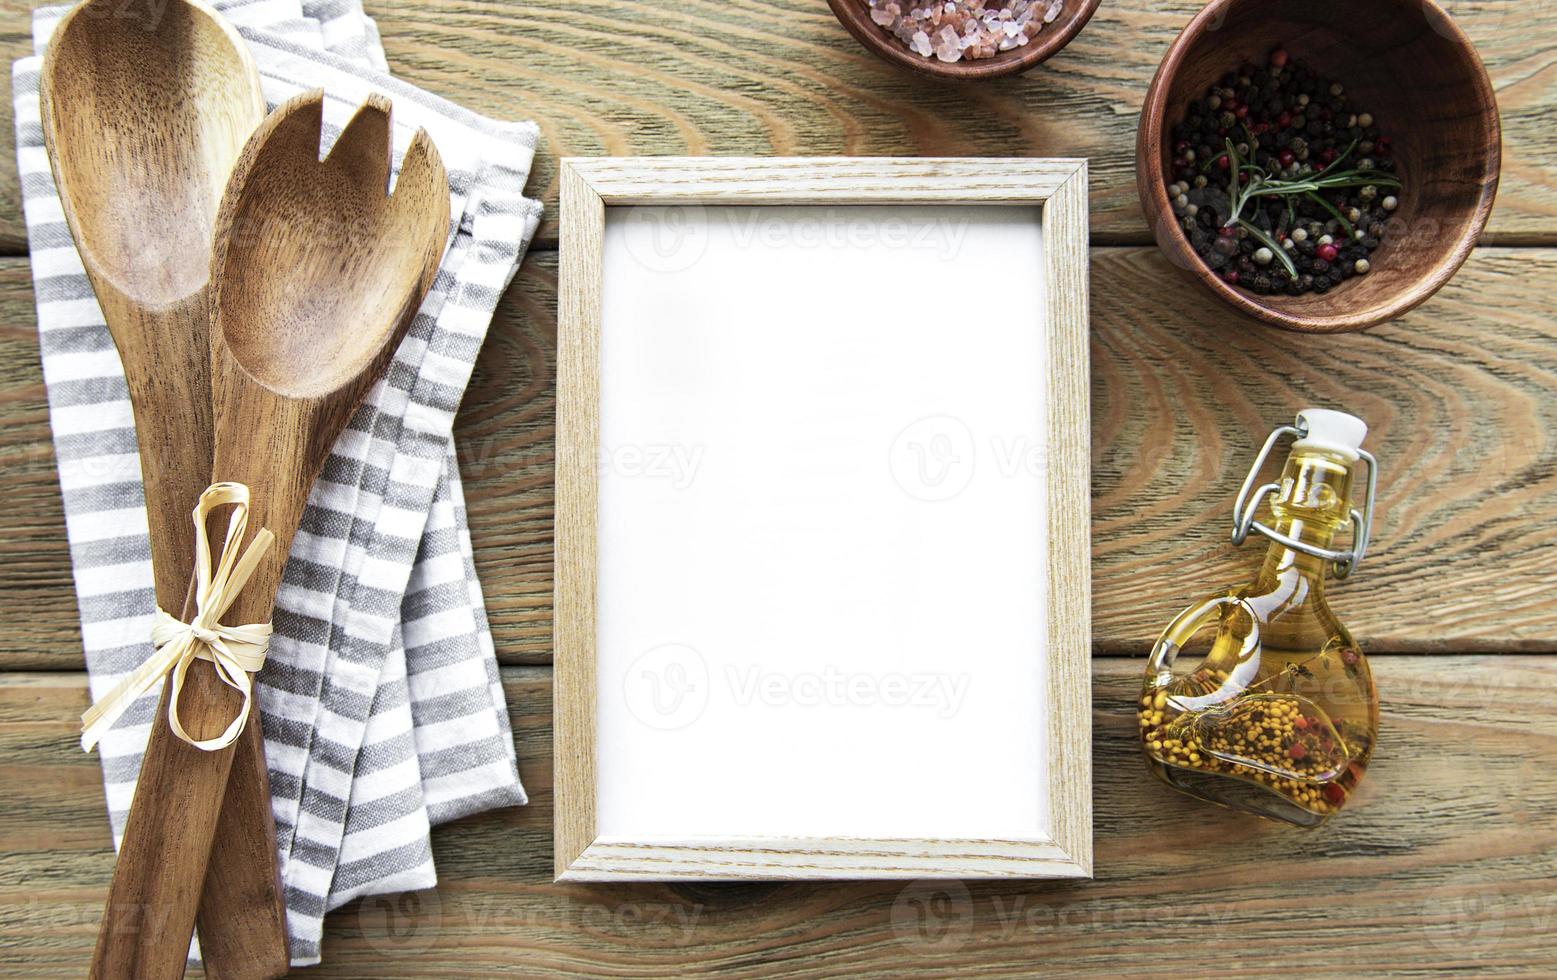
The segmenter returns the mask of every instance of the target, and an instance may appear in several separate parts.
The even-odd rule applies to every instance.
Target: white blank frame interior
[[[560,297],[555,630],[556,870],[559,879],[813,878],[1082,876],[1091,874],[1086,177],[1081,160],[634,159],[564,160]]]

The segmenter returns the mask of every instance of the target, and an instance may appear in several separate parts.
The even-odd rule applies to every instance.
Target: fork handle
[[[89,974],[103,980],[179,978],[184,974],[205,874],[236,746],[210,751],[199,750],[175,736],[166,719],[172,679],[165,686],[142,764]],[[212,664],[196,660],[185,679],[179,714],[186,729],[200,739],[220,732],[241,707],[239,695],[220,681]],[[256,711],[247,727],[255,728]]]

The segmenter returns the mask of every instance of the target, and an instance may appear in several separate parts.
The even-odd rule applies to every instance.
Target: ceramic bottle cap
[[[1358,451],[1367,434],[1367,425],[1361,419],[1347,413],[1328,409],[1308,408],[1297,413],[1299,424],[1306,427],[1306,435],[1294,443],[1293,450],[1316,449],[1338,453],[1353,461],[1359,459]]]

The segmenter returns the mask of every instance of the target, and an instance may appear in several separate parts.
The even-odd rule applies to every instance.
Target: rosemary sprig
[[[1306,196],[1323,209],[1330,213],[1341,225],[1345,231],[1348,242],[1352,239],[1354,232],[1352,224],[1337,208],[1318,194],[1307,191]]]
[[[1264,168],[1251,162],[1242,161],[1232,140],[1227,138],[1225,155],[1228,159],[1231,179],[1228,191],[1231,211],[1224,226],[1233,227],[1243,222],[1242,212],[1250,200],[1265,197],[1280,197],[1285,199],[1290,213],[1294,197],[1305,196],[1317,202],[1338,219],[1348,230],[1348,237],[1352,234],[1351,225],[1335,208],[1320,196],[1322,192],[1366,186],[1398,188],[1402,185],[1396,178],[1380,171],[1356,168],[1341,170],[1337,169],[1355,148],[1355,142],[1321,171],[1305,177],[1291,180],[1273,176]],[[1242,173],[1249,173],[1247,183],[1240,179]]]
[[[1268,233],[1247,220],[1239,219],[1238,226],[1246,230],[1272,252],[1274,257],[1279,260],[1291,279],[1296,280],[1298,276],[1298,270],[1284,248]]]

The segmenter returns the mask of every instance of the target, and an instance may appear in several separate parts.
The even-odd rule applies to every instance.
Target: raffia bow
[[[260,529],[240,557],[239,548],[247,527],[250,492],[244,484],[224,482],[214,484],[203,492],[193,513],[196,530],[196,613],[190,623],[183,623],[159,607],[151,635],[156,650],[151,657],[82,714],[82,748],[89,752],[136,699],[173,671],[168,711],[169,728],[181,739],[200,750],[213,751],[231,745],[243,729],[253,704],[251,674],[258,671],[264,662],[273,626],[269,623],[225,627],[220,621],[275,540],[269,529]],[[178,715],[179,696],[188,670],[195,658],[212,662],[219,678],[244,696],[240,713],[220,736],[197,741],[184,730]],[[205,520],[212,509],[229,504],[234,505],[218,565],[213,571]]]

